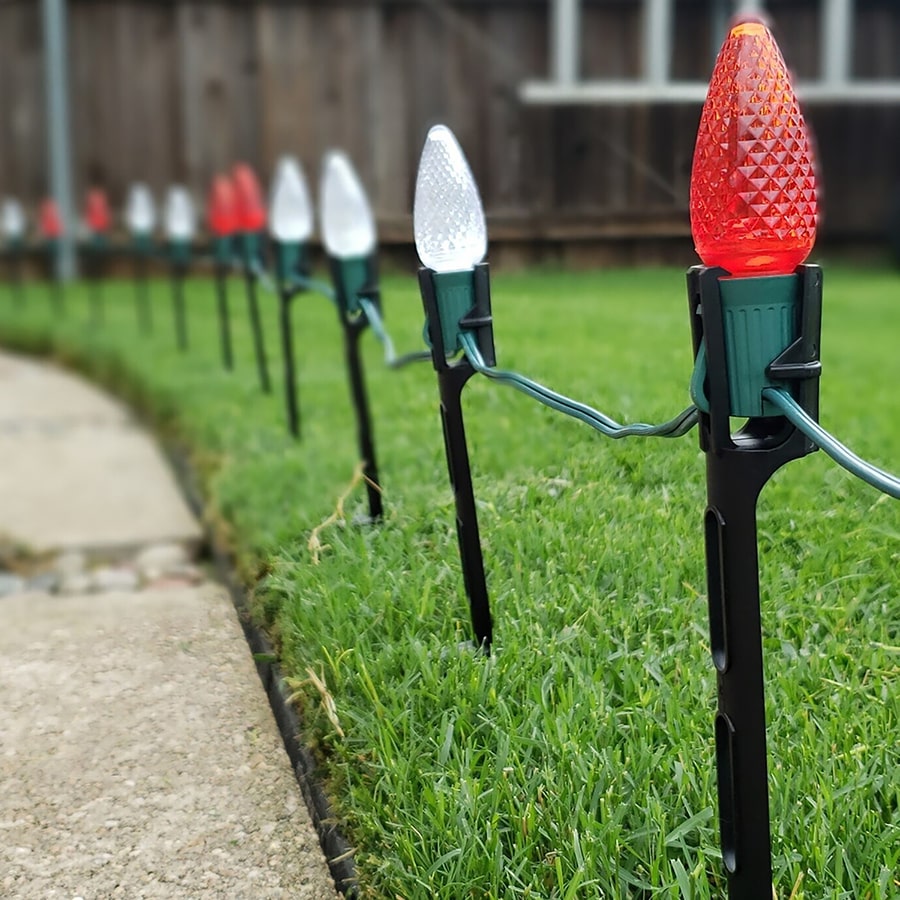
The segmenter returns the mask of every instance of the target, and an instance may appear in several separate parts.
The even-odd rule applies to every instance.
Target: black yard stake
[[[102,325],[105,320],[105,306],[103,288],[103,278],[105,243],[102,237],[95,235],[90,240],[88,248],[88,260],[91,313],[91,321],[94,326]]]
[[[466,438],[461,400],[462,389],[475,372],[465,355],[452,362],[447,359],[456,349],[456,335],[460,329],[475,331],[486,364],[493,365],[495,360],[491,319],[489,268],[485,262],[468,272],[450,273],[450,278],[461,282],[450,286],[450,292],[463,299],[463,307],[457,307],[458,316],[452,312],[453,302],[441,304],[438,300],[438,280],[449,278],[426,268],[419,269],[419,282],[427,321],[433,364],[437,374],[441,404],[440,409],[449,475],[455,501],[457,534],[465,589],[467,594],[476,645],[486,653],[490,652],[492,641],[492,623]],[[462,284],[466,278],[471,284]]]
[[[60,317],[65,315],[65,292],[63,279],[57,272],[57,262],[59,254],[59,243],[57,239],[51,238],[46,241],[44,249],[46,253],[46,261],[50,303],[52,311]]]
[[[22,265],[28,224],[25,212],[19,201],[13,198],[5,198],[0,205],[0,234],[5,245],[3,254],[6,258],[8,276],[14,307],[21,309],[25,307],[25,297],[22,270]]]
[[[302,290],[301,284],[307,284],[309,275],[308,254],[308,242],[313,226],[313,212],[306,180],[299,162],[294,157],[284,156],[279,161],[273,178],[268,222],[274,246],[279,306],[279,320],[282,349],[287,427],[294,438],[300,438],[300,416],[295,363],[292,317],[293,298]]]
[[[257,277],[250,267],[245,266],[245,281],[249,315],[252,331],[255,355],[261,390],[265,393],[271,393],[271,384],[269,376],[262,322],[259,304],[257,286]]]
[[[259,234],[247,232],[241,235],[245,284],[256,362],[261,390],[265,393],[271,393],[271,384],[269,376],[262,321],[259,303],[257,285],[258,277],[254,267],[259,259]]]
[[[177,345],[182,352],[186,352],[189,346],[184,292],[184,283],[187,267],[183,261],[175,261],[172,266],[172,296]]]
[[[369,325],[368,319],[360,309],[357,298],[363,296],[369,299],[378,307],[380,303],[375,257],[371,255],[365,258],[347,259],[331,258],[330,262],[340,323],[343,331],[345,357],[352,401],[356,419],[358,443],[367,490],[370,520],[374,522],[383,518],[383,506],[369,405],[359,344],[360,338]]]
[[[350,321],[345,319],[343,323],[344,345],[352,400],[356,417],[359,451],[363,466],[363,474],[366,481],[370,520],[374,522],[383,518],[383,507],[369,406],[359,346],[359,340],[368,325],[368,321],[363,317]]]
[[[706,455],[708,503],[705,519],[706,552],[711,649],[718,680],[718,710],[715,727],[721,844],[730,900],[772,900],[772,872],[766,758],[766,732],[756,516],[757,499],[764,485],[781,466],[813,451],[815,446],[789,422],[761,404],[759,388],[741,397],[739,382],[746,380],[733,351],[729,351],[731,372],[726,363],[726,335],[733,331],[725,288],[742,291],[740,316],[749,305],[744,299],[749,293],[759,301],[753,306],[763,314],[776,305],[789,323],[790,336],[757,376],[790,385],[804,409],[816,419],[818,414],[819,337],[821,318],[821,272],[816,266],[799,266],[796,275],[720,280],[728,274],[722,269],[697,267],[688,273],[688,287],[694,350],[699,366],[705,365],[704,389],[708,408],[700,417],[700,444]],[[747,422],[736,434],[731,434],[730,416],[749,417]]]
[[[143,237],[136,240],[134,251],[134,274],[136,310],[139,330],[142,335],[146,336],[152,334],[152,313],[149,294],[149,287],[147,275],[147,266],[150,249],[148,245],[149,241]]]
[[[57,205],[54,200],[47,198],[42,202],[39,215],[39,230],[43,243],[41,248],[45,254],[44,258],[48,280],[54,282],[51,288],[51,303],[58,316],[64,315],[65,310],[64,285],[61,270],[61,240],[63,232],[63,226]]]
[[[284,372],[285,396],[287,423],[290,432],[295,438],[300,439],[300,414],[297,388],[292,319],[292,309],[293,301],[301,289],[292,282],[295,276],[308,274],[304,247],[296,243],[276,242],[275,250],[278,281],[279,307],[279,316]]]
[[[232,371],[234,366],[228,296],[228,285],[227,281],[231,263],[231,241],[228,236],[218,235],[213,242],[214,278],[215,283],[222,363],[226,371]]]
[[[106,194],[103,189],[94,187],[87,192],[85,200],[84,221],[88,231],[86,246],[86,256],[90,294],[91,314],[91,322],[94,327],[100,326],[105,320],[104,300],[102,280],[106,273],[107,235],[110,228],[112,219]]]
[[[8,248],[7,253],[8,267],[11,291],[15,307],[20,310],[25,308],[26,298],[22,269],[22,249],[19,241],[15,241],[12,246]]]
[[[65,289],[63,279],[51,274],[50,285],[52,310],[60,317],[65,316]]]
[[[56,313],[60,316],[65,316],[65,291],[63,279],[59,277],[53,277],[52,292],[53,302]]]
[[[257,283],[262,265],[261,231],[266,223],[266,212],[263,206],[259,182],[251,167],[240,162],[233,167],[231,180],[233,187],[234,220],[239,234],[239,242],[244,272],[249,315],[255,355],[261,390],[265,393],[271,392],[262,321],[259,304]]]
[[[216,264],[215,278],[220,336],[221,352],[223,365],[228,372],[234,369],[232,348],[227,285],[228,265]]]
[[[294,293],[283,288],[280,291],[280,327],[282,342],[285,388],[285,398],[288,429],[295,438],[300,438],[300,417],[296,383],[295,362],[292,332],[291,311]]]

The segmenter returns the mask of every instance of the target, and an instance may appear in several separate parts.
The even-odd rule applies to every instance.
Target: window
[[[520,87],[523,102],[537,104],[584,104],[683,103],[702,102],[706,95],[705,73],[711,72],[713,48],[721,42],[730,16],[741,11],[766,13],[798,79],[797,92],[805,102],[900,103],[900,63],[895,49],[900,35],[900,5],[894,0],[660,0],[587,2],[583,0],[549,0],[551,71],[548,80],[526,82]]]

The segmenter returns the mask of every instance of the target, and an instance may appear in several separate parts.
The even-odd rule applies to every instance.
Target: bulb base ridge
[[[700,302],[698,324],[702,326],[703,336],[697,349],[696,367],[692,381],[693,400],[706,413],[712,403],[709,372],[712,340],[716,340],[717,367],[723,368],[727,385],[728,415],[744,417],[776,417],[780,414],[762,398],[763,389],[771,387],[785,388],[795,396],[798,384],[817,379],[821,373],[818,351],[821,328],[821,272],[816,266],[800,266],[794,274],[730,278],[720,269],[697,267],[689,275],[691,281],[705,286],[705,294],[712,298],[705,309]]]
[[[750,420],[773,420],[761,428],[771,437],[784,420],[761,396],[766,387],[780,387],[789,391],[812,417],[818,419],[820,360],[822,271],[816,266],[800,265],[793,275],[732,278],[722,269],[698,266],[689,271],[688,280],[695,358],[692,394],[702,413],[701,422],[713,445],[724,447],[731,445],[729,417],[744,417]]]
[[[439,273],[424,267],[419,270],[419,281],[426,315],[425,338],[431,350],[435,368],[439,370],[447,365],[447,360],[462,350],[460,336],[463,331],[474,332],[486,365],[495,366],[495,354],[491,305],[489,263],[481,263],[469,271]]]
[[[276,273],[278,281],[283,285],[289,285],[296,276],[309,277],[310,270],[308,245],[304,242],[296,241],[275,241],[275,251]]]
[[[221,268],[226,268],[231,264],[232,256],[232,249],[235,243],[233,238],[229,236],[216,236],[213,241],[213,259],[217,266]]]
[[[169,253],[171,262],[176,266],[186,269],[190,263],[192,247],[190,241],[182,239],[169,241]]]
[[[372,301],[380,313],[381,309],[377,257],[375,252],[364,256],[340,258],[331,256],[329,262],[337,305],[343,316],[357,316],[361,311],[359,300],[361,296]]]
[[[262,261],[262,253],[264,234],[259,231],[247,231],[239,234],[238,240],[244,264],[247,268],[251,268],[255,263]]]

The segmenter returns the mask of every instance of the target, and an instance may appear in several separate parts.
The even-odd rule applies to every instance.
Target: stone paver
[[[0,430],[30,423],[49,423],[58,427],[68,422],[90,422],[114,424],[126,424],[131,417],[126,407],[88,382],[73,377],[65,371],[21,356],[0,352]]]
[[[120,565],[122,545],[132,547],[136,567],[161,576],[156,582],[144,577],[135,589],[68,595],[34,592],[38,579],[31,573],[0,600],[0,890],[2,898],[273,898],[330,899],[337,895],[233,608],[223,588],[208,582],[190,587],[191,578],[165,578],[168,568],[185,566],[199,531],[150,440],[90,386],[62,373],[0,353],[0,449],[4,466],[19,467],[20,477],[0,480],[0,510],[32,508],[27,521],[0,512],[5,539],[57,553],[60,577],[90,579],[105,552]],[[68,498],[105,494],[111,471],[120,476],[127,503],[97,502],[92,515],[79,518],[67,506]],[[151,509],[161,535],[145,538],[111,528],[130,505],[130,519],[139,520]],[[20,457],[40,453],[40,441],[55,441],[58,472],[26,467]],[[190,546],[186,553],[158,547],[163,539]],[[96,559],[71,551],[72,547],[90,548]],[[167,513],[151,499],[165,493]],[[61,489],[61,497],[45,490],[48,480]],[[142,483],[140,491],[123,487],[135,479]]]
[[[170,540],[199,545],[201,532],[182,499],[156,446],[138,429],[122,405],[98,391],[95,387],[58,369],[7,354],[0,356],[0,539],[24,545],[24,549],[40,555],[56,549],[77,548],[92,551],[115,548],[128,549]]]
[[[60,548],[80,548],[95,552],[117,548],[123,551],[150,543],[175,540],[200,544],[201,532],[178,492],[157,448],[132,424],[69,424],[57,430],[24,428],[16,432],[0,430],[0,534],[23,545],[32,553],[43,554]],[[7,389],[0,379],[0,394]]]

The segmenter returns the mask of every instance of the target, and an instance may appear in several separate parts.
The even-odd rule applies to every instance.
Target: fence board
[[[320,74],[315,51],[315,20],[313,12],[306,8],[291,6],[258,6],[256,23],[258,57],[265,63],[260,66],[257,100],[260,106],[261,132],[261,152],[260,165],[263,172],[270,172],[282,154],[290,153],[300,160],[314,189],[318,168],[320,148],[317,135],[317,98],[315,93]]]
[[[186,4],[178,12],[179,73],[181,84],[181,128],[185,148],[183,169],[187,180],[195,192],[204,191],[215,173],[228,170],[236,160],[258,161],[261,140],[259,110],[255,92],[257,65],[252,8],[224,6],[199,2]]]
[[[529,142],[534,138],[527,126],[527,110],[518,102],[518,85],[527,78],[539,75],[544,69],[545,58],[542,16],[536,17],[524,11],[511,20],[498,9],[487,12],[486,32],[497,51],[485,61],[487,99],[485,129],[487,141],[485,203],[496,213],[516,212],[522,215],[528,215],[534,207],[531,195],[534,187],[533,173],[528,170],[527,149]]]
[[[684,234],[690,165],[699,107],[524,107],[516,97],[520,81],[547,73],[547,0],[261,0],[250,4],[223,0],[69,0],[74,169],[79,194],[91,183],[103,184],[120,205],[130,181],[141,178],[158,191],[178,179],[202,196],[213,174],[244,158],[268,177],[282,152],[298,155],[315,190],[321,154],[337,145],[348,151],[369,187],[384,237],[407,242],[416,162],[428,126],[443,120],[457,132],[479,181],[494,233],[518,241],[610,240],[616,229],[624,241]],[[814,107],[807,113],[819,137],[826,194],[825,232],[853,236],[876,235],[887,217],[889,197],[900,178],[900,110],[894,106],[858,108]],[[40,4],[0,3],[0,188],[33,203],[46,191]],[[640,6],[632,0],[584,0],[581,35],[582,71],[586,77],[633,77],[641,73]],[[892,0],[857,0],[854,73],[860,77],[900,77],[900,6]],[[710,70],[714,43],[707,0],[677,0],[672,71],[679,78],[704,78]],[[792,69],[801,76],[818,75],[819,29],[815,14],[818,0],[772,0],[777,35]]]
[[[854,33],[853,62],[853,75],[862,78],[900,78],[900,18],[897,14],[895,0],[867,0],[869,8],[866,15],[860,17]]]
[[[43,83],[40,18],[34,5],[18,4],[3,10],[0,22],[0,100],[4,112],[0,120],[0,190],[30,202],[46,189],[42,164],[46,156],[43,108]]]
[[[373,193],[377,210],[381,216],[395,219],[407,215],[412,205],[412,171],[417,137],[411,127],[411,115],[407,82],[409,70],[408,63],[412,22],[412,13],[408,10],[385,8],[381,11],[380,34],[380,61],[376,95],[373,100],[375,106],[372,154]]]

